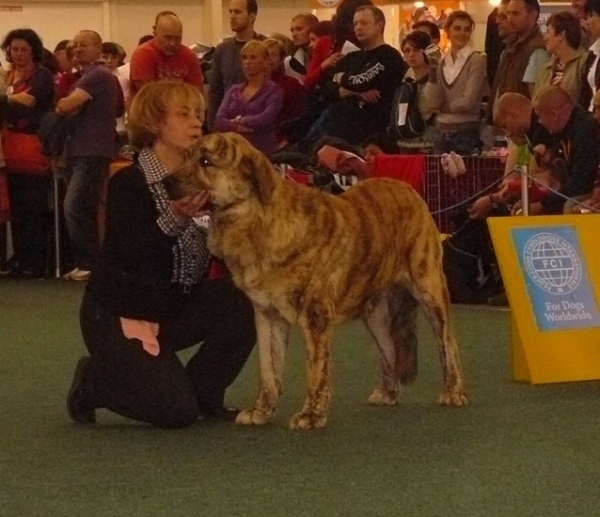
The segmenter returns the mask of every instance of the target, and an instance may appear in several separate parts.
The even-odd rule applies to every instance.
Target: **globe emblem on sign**
[[[338,2],[340,0],[318,0],[318,3],[323,6],[326,7],[331,7],[335,6]]]
[[[575,249],[565,240],[556,234],[542,233],[534,236],[526,242],[524,254],[524,261],[527,272],[531,279],[541,288],[549,293],[561,295],[570,293],[577,288],[581,279],[581,265],[579,257]]]

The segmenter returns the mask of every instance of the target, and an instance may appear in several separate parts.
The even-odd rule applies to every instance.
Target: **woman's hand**
[[[242,116],[238,116],[233,119],[231,119],[231,121],[235,126],[235,131],[239,133],[250,133],[254,131],[250,128],[242,124]]]
[[[206,215],[208,211],[203,209],[209,198],[208,192],[202,191],[198,192],[184,197],[178,200],[171,201],[170,206],[172,212],[176,219],[179,226],[184,226],[190,218]]]
[[[492,201],[489,196],[483,196],[474,202],[468,210],[469,216],[473,219],[484,219],[492,213],[493,209],[493,205]]]
[[[10,102],[20,104],[26,107],[33,107],[36,101],[35,97],[28,93],[30,89],[24,91],[19,93],[9,95],[8,97]]]
[[[365,92],[360,93],[359,95],[361,99],[370,104],[373,104],[378,103],[381,97],[380,91],[376,89],[372,89]]]
[[[321,69],[325,71],[326,70],[331,68],[336,65],[339,60],[343,57],[341,53],[337,52],[338,53],[334,53],[321,63]]]

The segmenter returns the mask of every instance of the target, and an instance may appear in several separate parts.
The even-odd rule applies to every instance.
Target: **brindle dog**
[[[265,424],[271,420],[278,406],[289,326],[296,325],[302,330],[308,351],[308,390],[303,408],[290,421],[291,430],[325,427],[330,397],[332,338],[334,326],[348,319],[362,318],[377,343],[380,355],[381,383],[368,400],[373,405],[391,405],[398,401],[399,385],[411,382],[417,375],[417,344],[416,323],[418,304],[423,308],[438,339],[444,384],[439,403],[446,406],[464,406],[467,402],[458,350],[451,328],[448,293],[442,267],[442,251],[438,232],[425,202],[408,184],[390,179],[369,179],[336,196],[285,180],[264,156],[236,133],[204,136],[194,147],[185,166],[168,181],[168,187],[174,197],[202,189],[209,193],[213,208],[208,243],[213,254],[223,259],[233,276],[234,281],[254,303],[261,377],[259,393],[254,406],[238,414],[237,424]]]

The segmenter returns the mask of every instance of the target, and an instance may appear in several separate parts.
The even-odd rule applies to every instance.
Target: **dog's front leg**
[[[280,317],[268,317],[262,308],[255,306],[255,318],[257,334],[257,340],[260,370],[260,385],[258,397],[253,407],[243,411],[236,417],[236,423],[244,425],[262,425],[270,422],[277,408],[278,400],[281,393],[283,367],[289,332],[289,324]]]
[[[309,429],[325,427],[327,420],[327,412],[331,396],[330,384],[331,372],[332,328],[329,324],[324,330],[319,330],[303,327],[304,336],[306,341],[308,356],[307,372],[308,376],[308,390],[302,411],[293,416],[289,424],[290,429]]]

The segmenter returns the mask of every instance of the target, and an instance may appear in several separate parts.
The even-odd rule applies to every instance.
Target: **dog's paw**
[[[252,408],[245,410],[241,411],[237,416],[235,422],[239,425],[263,425],[271,422],[273,413],[262,410]]]
[[[322,428],[326,427],[327,417],[323,414],[318,414],[311,412],[301,412],[294,415],[291,419],[289,423],[289,429],[294,430],[304,430]]]
[[[461,389],[447,389],[442,392],[439,399],[439,403],[441,406],[445,406],[460,407],[468,405],[468,398],[465,392]]]
[[[397,404],[398,400],[398,392],[389,392],[380,388],[376,388],[370,396],[367,402],[372,405],[382,406],[385,405],[393,405]]]

